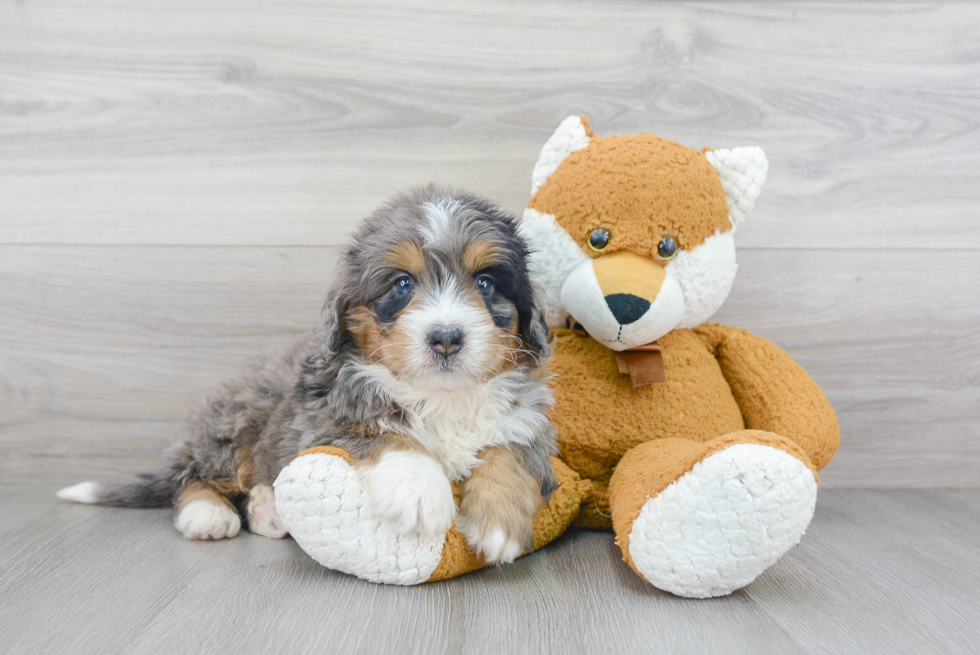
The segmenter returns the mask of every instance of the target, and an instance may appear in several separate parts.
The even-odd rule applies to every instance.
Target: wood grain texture
[[[0,476],[22,479],[110,475],[152,466],[159,452],[179,434],[187,412],[218,382],[237,373],[246,361],[274,350],[315,323],[337,254],[336,248],[0,246],[0,423]],[[826,487],[976,487],[980,482],[980,425],[976,419],[980,398],[980,332],[980,259],[967,251],[946,253],[930,262],[928,277],[910,266],[905,252],[744,249],[739,253],[739,278],[717,321],[743,326],[781,345],[813,375],[836,407],[843,427],[843,446],[821,478]]]
[[[0,243],[337,245],[355,222],[395,189],[435,180],[487,193],[515,211],[526,204],[532,166],[546,137],[569,112],[587,114],[601,135],[650,130],[697,148],[763,145],[772,161],[770,181],[742,237],[745,246],[816,248],[979,248],[980,228],[975,209],[980,199],[980,40],[980,6],[964,4],[793,3],[503,2],[485,3],[424,0],[358,3],[288,0],[271,5],[243,0],[146,0],[137,8],[118,0],[31,0],[0,5]]]
[[[822,491],[817,513],[802,543],[750,586],[726,598],[704,601],[680,599],[647,586],[621,560],[610,534],[579,531],[516,563],[438,583],[409,588],[377,586],[319,567],[290,540],[277,541],[246,534],[226,542],[187,542],[172,528],[168,510],[124,510],[61,504],[53,500],[54,487],[36,484],[0,487],[0,634],[5,652],[144,653],[336,652],[341,653],[534,653],[659,652],[684,653],[970,653],[980,648],[980,531],[980,495],[977,491],[939,492]]]
[[[931,3],[675,3],[572,1],[518,2],[246,0],[23,0],[0,4],[0,511],[0,641],[4,653],[390,652],[969,653],[980,652],[980,495],[975,491],[844,491],[833,487],[980,487],[980,326],[980,5]],[[202,394],[255,358],[314,325],[340,247],[356,221],[396,189],[436,180],[490,195],[515,212],[525,206],[536,153],[559,121],[571,112],[588,115],[600,135],[652,131],[694,147],[762,145],[771,160],[770,178],[755,210],[738,234],[740,273],[731,297],[715,320],[748,328],[788,349],[826,390],[842,419],[843,447],[824,473],[817,513],[801,545],[744,591],[713,601],[685,601],[651,589],[623,564],[609,534],[577,532],[514,564],[419,588],[379,587],[319,568],[292,543],[246,535],[225,543],[187,543],[170,525],[170,512],[93,508],[55,503],[52,492],[69,481],[151,468]]]
[[[544,140],[565,114],[585,113],[602,135],[652,130],[692,146],[763,145],[772,161],[770,179],[755,211],[738,233],[741,269],[734,293],[715,320],[751,329],[785,347],[823,385],[841,417],[845,442],[822,478],[826,487],[980,487],[980,279],[978,203],[980,199],[980,7],[966,4],[566,2],[321,2],[286,0],[272,7],[243,0],[148,0],[136,6],[117,0],[29,0],[0,5],[0,474],[19,479],[106,475],[146,466],[180,431],[183,418],[204,393],[243,364],[313,325],[339,248],[356,221],[394,190],[435,179],[489,194],[516,212],[526,203],[531,167]]]

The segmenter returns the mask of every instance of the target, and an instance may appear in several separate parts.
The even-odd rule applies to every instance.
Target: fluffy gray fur
[[[404,239],[422,244],[427,262],[426,276],[471,275],[462,269],[461,256],[467,244],[485,240],[500,244],[508,255],[505,267],[507,294],[516,317],[522,350],[530,355],[520,363],[529,390],[542,384],[538,372],[550,353],[547,330],[527,272],[527,246],[517,231],[517,219],[484,199],[431,185],[393,198],[361,223],[343,257],[317,329],[215,391],[190,417],[187,438],[172,450],[166,470],[121,483],[99,483],[96,502],[116,506],[165,506],[173,503],[180,490],[193,481],[236,477],[236,458],[243,447],[250,450],[255,463],[252,484],[271,483],[282,469],[303,450],[320,445],[340,446],[357,458],[369,456],[379,443],[379,435],[408,425],[410,409],[399,405],[374,377],[361,374],[364,358],[345,328],[345,313],[351,308],[373,301],[391,288],[393,271],[384,265],[385,254]],[[540,484],[541,491],[547,499],[556,483],[548,457],[556,452],[554,430],[549,424],[530,444],[508,446]],[[451,229],[435,244],[427,236],[426,202],[451,207]],[[541,394],[517,394],[538,404],[527,408],[545,415],[549,409]]]

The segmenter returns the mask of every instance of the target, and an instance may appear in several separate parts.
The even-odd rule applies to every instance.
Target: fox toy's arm
[[[739,406],[748,429],[766,430],[788,437],[804,449],[817,469],[823,468],[835,454],[840,440],[840,429],[836,414],[823,392],[801,366],[776,345],[745,330],[719,325],[704,324],[694,330],[715,356]]]

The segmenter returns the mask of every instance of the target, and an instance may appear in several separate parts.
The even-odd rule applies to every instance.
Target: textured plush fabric
[[[372,515],[366,493],[347,453],[337,448],[320,448],[302,454],[281,471],[274,484],[277,511],[284,525],[303,550],[324,566],[374,582],[403,585],[411,585],[426,581],[439,566],[446,537],[442,535],[432,539],[398,534],[392,527]]]
[[[758,147],[743,147],[741,148],[711,150],[705,149],[704,153],[706,158],[718,174],[728,202],[729,218],[734,230],[745,218],[760,194],[768,173],[768,162],[762,149]]]
[[[610,507],[618,542],[626,554],[631,524],[646,501],[656,496],[668,486],[690,471],[699,462],[727,448],[740,444],[758,444],[782,450],[798,459],[815,474],[815,469],[804,451],[790,440],[777,434],[756,430],[739,430],[703,443],[687,439],[667,438],[647,442],[632,449],[620,463],[609,485]]]
[[[648,133],[625,136],[599,137],[588,131],[592,138],[586,147],[571,152],[531,199],[529,207],[540,212],[560,217],[562,224],[589,256],[597,255],[585,246],[588,235],[594,228],[601,227],[610,231],[612,238],[605,252],[628,251],[653,259],[662,235],[672,235],[682,249],[694,247],[719,230],[724,231],[731,229],[725,193],[718,175],[703,153]]]
[[[559,486],[552,495],[547,505],[539,511],[534,520],[534,532],[532,549],[536,550],[551,542],[563,533],[576,518],[583,502],[591,491],[591,484],[581,479],[579,475],[566,466],[559,459],[552,457],[551,461]],[[483,560],[469,551],[462,535],[455,526],[447,535],[441,562],[428,580],[433,581],[449,578],[486,566]]]
[[[741,329],[703,323],[723,304],[736,272],[734,230],[753,207],[769,170],[764,153],[756,146],[699,152],[650,134],[599,138],[581,117],[565,119],[545,145],[532,176],[532,199],[523,217],[522,232],[532,246],[531,272],[542,293],[546,319],[551,327],[563,325],[569,313],[609,345],[560,327],[554,331],[554,422],[558,429],[559,458],[551,461],[561,486],[535,520],[534,549],[542,547],[570,526],[614,530],[625,561],[647,581],[674,594],[701,598],[726,594],[749,583],[799,541],[815,510],[819,469],[832,459],[841,438],[835,413],[819,387],[795,361],[771,342]],[[456,527],[436,540],[405,549],[361,512],[363,492],[347,472],[351,466],[336,453],[310,467],[302,455],[281,476],[296,500],[282,500],[284,524],[297,527],[301,546],[326,565],[370,579],[405,584],[448,578],[485,565],[470,552]],[[631,294],[650,302],[648,327],[668,318],[675,321],[647,340],[616,317],[608,339],[602,317],[610,293]],[[655,338],[660,347],[667,381],[634,388],[629,375],[621,373],[614,350],[644,345]],[[611,242],[600,254],[586,247],[587,235],[598,226],[611,231]],[[657,258],[657,243],[670,234],[681,248],[670,262]],[[670,292],[672,303],[684,303],[676,318],[664,308],[654,311]],[[314,515],[340,511],[341,521]]]
[[[679,595],[700,598],[723,595],[748,584],[799,541],[815,509],[817,482],[810,466],[781,448],[755,443],[751,432],[741,435],[745,442],[725,445],[717,450],[712,448],[687,472],[654,496],[642,496],[639,511],[626,511],[620,504],[631,494],[619,492],[637,461],[623,462],[614,477],[614,519],[617,523],[617,536],[626,562],[654,586]],[[661,442],[651,442],[650,446],[669,446]],[[669,469],[673,459],[668,456],[666,464]]]
[[[535,195],[540,187],[555,171],[562,163],[569,154],[588,146],[594,134],[589,130],[587,121],[577,116],[570,116],[564,120],[543,147],[538,160],[532,172],[532,183],[531,196]]]
[[[348,453],[336,447],[319,447],[304,452],[281,472],[275,483],[276,506],[284,525],[304,551],[324,566],[379,583],[409,585],[453,577],[486,566],[485,562],[467,549],[465,540],[455,524],[449,532],[432,539],[400,535],[370,514],[366,494]],[[591,491],[591,485],[556,458],[551,458],[552,464],[559,486],[534,519],[533,550],[540,548],[561,535],[576,518],[585,499]],[[458,489],[454,486],[458,504]]]
[[[612,530],[613,526],[609,504],[609,490],[607,485],[592,480],[591,492],[582,506],[572,526],[575,527],[598,530]]]
[[[590,261],[582,251],[581,247],[556,221],[554,216],[538,212],[531,208],[526,208],[520,226],[521,233],[533,248],[529,260],[529,268],[535,282],[542,291],[542,303],[546,322],[549,327],[557,327],[563,325],[568,314],[561,303],[561,291],[570,274],[581,265]]]
[[[823,468],[835,454],[840,441],[840,431],[835,412],[824,394],[802,367],[779,347],[764,339],[745,330],[718,325],[705,325],[694,330],[715,356],[745,419],[746,427],[771,431],[789,438],[801,446],[818,469]]]
[[[633,388],[630,376],[619,373],[614,352],[591,338],[578,336],[568,329],[557,329],[551,368],[558,376],[554,384],[556,406],[552,418],[558,428],[559,451],[563,461],[586,478],[606,484],[619,461],[630,448],[655,439],[670,437],[704,441],[745,428],[741,412],[717,361],[701,339],[691,330],[675,330],[659,340],[667,378],[666,383]]]

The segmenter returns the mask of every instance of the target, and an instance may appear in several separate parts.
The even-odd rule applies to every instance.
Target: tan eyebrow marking
[[[386,264],[390,266],[410,273],[417,274],[425,269],[425,259],[424,254],[421,248],[417,243],[407,240],[402,240],[394,248],[387,253],[386,258]]]
[[[468,272],[472,274],[490,266],[504,262],[504,256],[499,245],[489,241],[480,241],[468,245],[464,251],[462,261]]]

